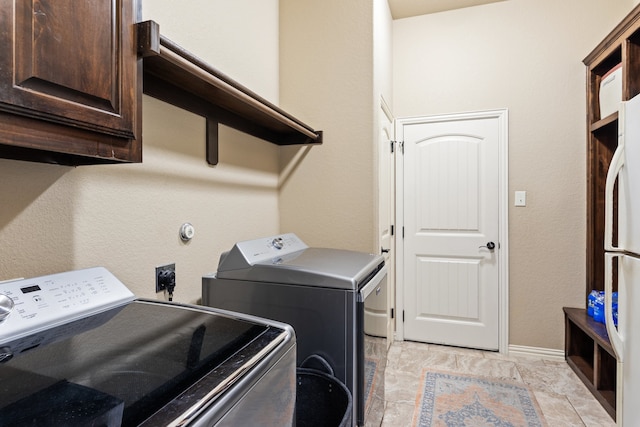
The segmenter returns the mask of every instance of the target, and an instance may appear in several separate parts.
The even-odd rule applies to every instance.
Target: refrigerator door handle
[[[624,338],[619,332],[614,323],[613,316],[613,311],[612,282],[613,284],[612,267],[613,259],[622,257],[624,254],[610,253],[605,253],[605,300],[604,309],[606,329],[612,346],[617,358],[618,362],[623,362],[624,348]],[[623,286],[624,280],[618,280],[618,291],[621,292],[620,286]]]
[[[621,249],[613,246],[613,223],[614,201],[614,184],[624,164],[624,146],[623,139],[621,138],[612,158],[607,174],[605,186],[605,219],[604,242],[605,251],[621,251]]]

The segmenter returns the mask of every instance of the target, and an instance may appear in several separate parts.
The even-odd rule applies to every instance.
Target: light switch
[[[517,206],[526,206],[526,191],[515,191],[515,201],[514,205]]]

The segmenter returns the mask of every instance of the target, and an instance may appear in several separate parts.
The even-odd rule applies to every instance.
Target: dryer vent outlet
[[[171,287],[171,292],[173,291],[173,287],[175,287],[175,263],[156,267],[156,293],[163,291]]]

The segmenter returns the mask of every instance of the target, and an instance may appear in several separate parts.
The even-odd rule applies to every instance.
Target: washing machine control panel
[[[106,310],[134,300],[135,296],[116,277],[103,267],[96,267],[28,279],[24,279],[0,283],[0,305],[2,305],[3,318],[0,322],[0,343],[12,340]]]
[[[235,244],[250,265],[254,265],[258,263],[266,262],[275,258],[280,257],[309,248],[304,242],[293,233],[289,233],[281,235],[258,239],[240,242]]]

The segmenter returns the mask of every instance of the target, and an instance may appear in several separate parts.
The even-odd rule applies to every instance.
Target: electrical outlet
[[[156,267],[156,275],[155,273],[156,281],[156,293],[166,290],[168,284],[175,281],[175,263],[161,266]]]

